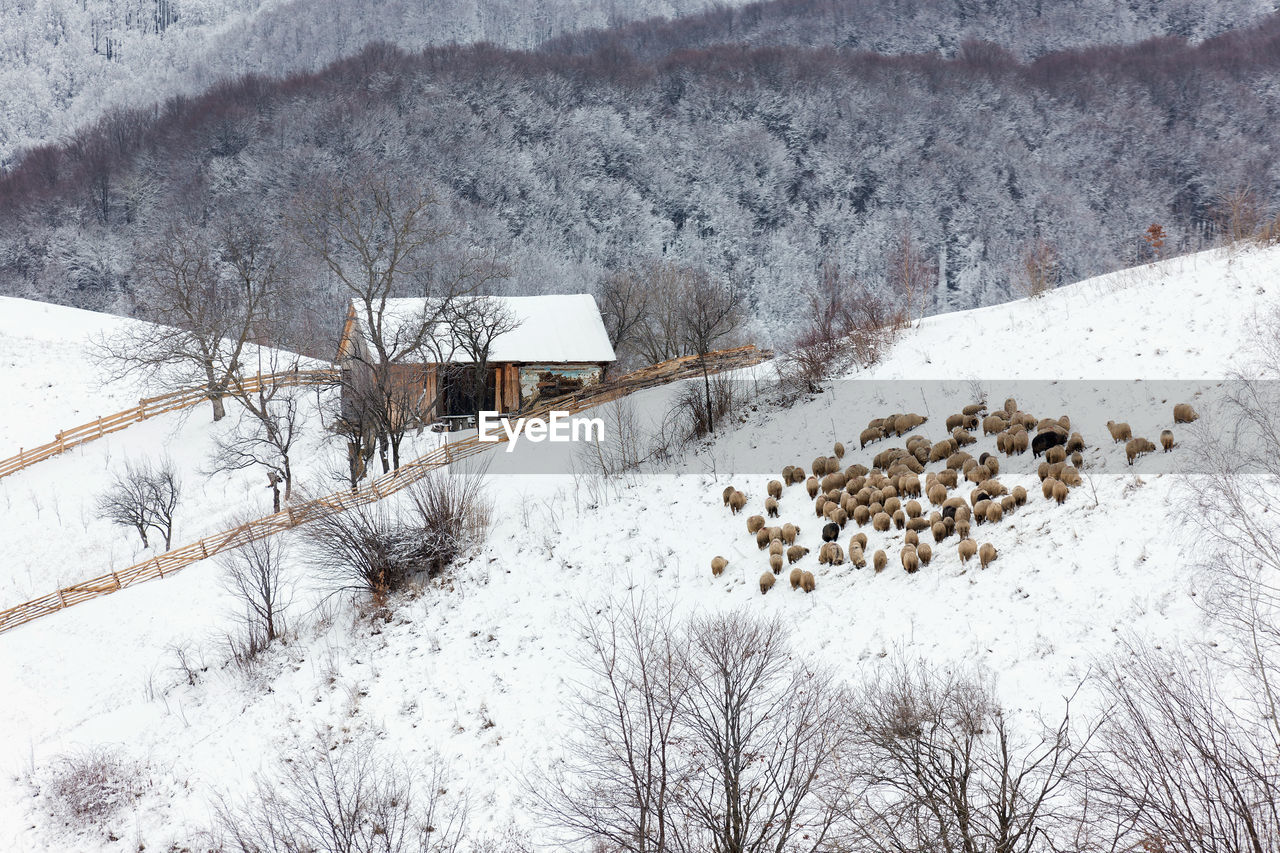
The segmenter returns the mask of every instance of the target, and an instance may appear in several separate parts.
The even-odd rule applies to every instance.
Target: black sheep
[[[824,542],[832,542],[839,538],[841,528],[836,522],[830,522],[823,526],[822,537]]]
[[[1066,444],[1069,437],[1055,430],[1049,430],[1035,436],[1032,441],[1031,445],[1033,453],[1033,458],[1037,457],[1046,451],[1050,448]]]

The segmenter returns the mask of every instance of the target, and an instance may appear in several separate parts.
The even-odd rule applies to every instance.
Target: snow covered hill
[[[564,446],[525,444],[493,456],[487,477],[498,512],[483,552],[394,606],[390,620],[372,620],[346,603],[318,604],[324,590],[309,574],[302,529],[286,536],[298,585],[289,642],[274,646],[249,674],[227,663],[226,638],[238,616],[211,560],[173,577],[92,601],[0,636],[0,850],[152,850],[196,844],[217,795],[244,791],[252,776],[322,737],[333,743],[373,741],[411,758],[439,756],[470,800],[473,835],[533,831],[520,780],[554,761],[570,718],[562,706],[575,680],[573,614],[629,589],[672,601],[679,614],[742,607],[780,614],[793,625],[796,646],[848,673],[899,648],[941,662],[978,660],[997,672],[1003,701],[1019,712],[1055,711],[1095,661],[1131,632],[1160,639],[1203,635],[1193,549],[1172,518],[1186,447],[1128,464],[1103,425],[1114,416],[1153,440],[1172,420],[1173,393],[1190,393],[1206,413],[1216,381],[1248,366],[1253,325],[1280,298],[1280,249],[1210,252],[1081,282],[1038,299],[930,318],[904,333],[881,363],[788,408],[744,407],[742,419],[713,443],[650,475],[610,483],[591,476]],[[910,576],[897,567],[903,533],[863,531],[891,556],[886,573],[815,564],[821,530],[803,486],[790,486],[780,502],[781,518],[798,522],[818,588],[808,596],[781,583],[762,598],[756,583],[768,560],[745,530],[745,515],[763,512],[766,483],[786,464],[808,465],[839,439],[850,448],[843,462],[865,461],[894,441],[856,448],[868,418],[904,410],[930,415],[920,433],[937,440],[946,416],[983,395],[997,408],[1007,395],[1038,416],[1068,415],[1086,440],[1084,481],[1061,507],[1042,498],[1031,454],[1001,458],[1000,482],[1027,487],[1030,502],[997,524],[975,527],[974,538],[996,545],[1000,558],[986,570],[958,561],[954,537],[936,548],[933,564]],[[4,544],[0,604],[103,569],[136,549],[127,533],[92,519],[91,496],[119,458],[167,451],[181,460],[192,494],[183,540],[245,512],[263,513],[265,494],[255,479],[199,474],[215,425],[201,409],[186,418],[158,419],[0,481],[0,539]],[[44,389],[28,370],[0,370],[0,398],[23,402],[4,411],[0,435],[14,440],[28,433],[22,422],[63,422],[66,407],[94,408],[114,398],[91,396],[78,353],[93,320],[73,311],[59,333],[27,334],[45,307],[8,300],[0,317],[3,363],[44,364],[51,382],[65,367],[72,384]],[[48,815],[47,775],[62,756],[106,745],[144,766],[146,785],[102,827],[65,826]],[[320,484],[336,448],[316,425],[304,476]],[[642,415],[661,413],[681,389],[668,387],[638,394],[627,404]],[[748,494],[747,514],[732,517],[720,499],[726,483]],[[708,564],[717,553],[730,559],[725,575],[713,579]],[[969,452],[995,451],[993,437],[981,437]]]

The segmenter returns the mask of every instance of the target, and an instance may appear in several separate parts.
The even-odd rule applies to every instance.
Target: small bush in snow
[[[53,816],[73,828],[99,828],[121,809],[138,799],[147,785],[144,768],[112,750],[102,747],[63,757],[49,770],[42,790]]]
[[[321,572],[330,580],[335,591],[356,590],[369,592],[377,602],[402,589],[410,579],[420,575],[438,576],[463,555],[483,542],[489,524],[491,508],[482,490],[482,474],[436,474],[419,481],[409,488],[407,504],[394,507],[386,501],[356,507],[315,521],[308,528],[312,555]]]

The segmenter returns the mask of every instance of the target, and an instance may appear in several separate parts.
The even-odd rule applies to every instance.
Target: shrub
[[[104,746],[60,758],[49,772],[43,789],[53,816],[76,828],[100,827],[122,808],[140,797],[147,785],[145,767]]]
[[[387,501],[361,505],[317,519],[307,528],[312,556],[322,572],[331,582],[334,591],[357,590],[369,592],[379,604],[387,595],[401,589],[409,579],[419,575],[436,576],[466,552],[482,543],[489,524],[490,507],[482,491],[483,472],[456,474],[435,473],[413,484],[407,491],[408,500],[396,506]]]

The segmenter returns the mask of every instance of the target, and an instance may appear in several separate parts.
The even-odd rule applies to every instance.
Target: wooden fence
[[[503,430],[493,442],[480,442],[475,436],[442,445],[355,490],[343,491],[295,505],[276,513],[153,557],[116,572],[111,572],[67,587],[0,612],[0,633],[73,605],[152,579],[167,577],[196,562],[320,518],[374,502],[398,492],[428,475],[431,471],[485,451],[507,440]],[[543,402],[521,416],[535,419],[547,417],[551,411],[578,412],[616,399],[639,390],[701,375],[704,361],[696,356],[667,361],[575,393]],[[760,363],[773,354],[750,346],[708,354],[705,358],[708,372],[717,373]]]
[[[198,387],[183,389],[156,397],[141,399],[137,406],[58,433],[53,441],[32,449],[21,449],[17,455],[0,461],[0,479],[67,450],[124,429],[132,425],[156,416],[192,407],[208,400],[206,388]],[[331,368],[254,375],[243,382],[243,389],[249,393],[256,393],[266,387],[336,383],[339,378],[338,370]]]

